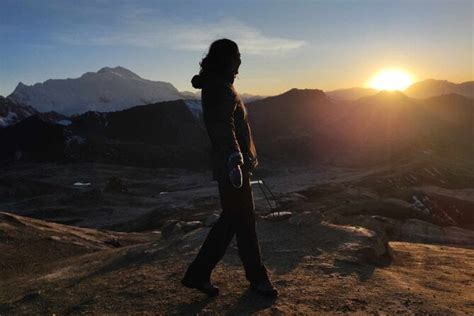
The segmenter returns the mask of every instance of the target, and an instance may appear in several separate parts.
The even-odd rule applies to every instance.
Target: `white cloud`
[[[236,20],[231,20],[227,19],[210,24],[203,24],[194,26],[191,32],[185,29],[181,29],[176,33],[177,46],[184,49],[201,51],[207,48],[211,41],[219,38],[226,37],[236,41],[243,52],[250,54],[284,53],[290,50],[296,49],[304,45],[303,41],[280,37],[267,36],[258,30],[242,23]]]
[[[131,18],[122,20],[125,27],[112,28],[108,26],[104,27],[88,25],[84,25],[73,31],[60,33],[55,35],[56,39],[68,44],[79,45],[97,45],[101,46],[116,45],[122,45],[138,47],[164,47],[174,49],[192,51],[204,51],[213,40],[225,37],[236,41],[244,54],[262,55],[273,54],[282,54],[292,50],[297,49],[304,45],[304,41],[282,37],[269,36],[264,34],[259,30],[234,19],[224,19],[214,22],[178,22],[160,21],[158,17],[151,19],[148,13],[146,19],[137,17],[143,12],[134,12]]]

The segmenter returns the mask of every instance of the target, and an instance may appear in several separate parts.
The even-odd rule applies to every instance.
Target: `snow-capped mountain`
[[[41,112],[55,111],[67,115],[83,113],[90,110],[103,112],[119,110],[142,104],[146,104],[179,99],[184,97],[171,83],[144,79],[127,69],[119,66],[114,68],[105,67],[96,72],[88,72],[76,79],[52,79],[29,86],[20,82],[14,91],[8,98],[19,103],[31,106]]]
[[[29,106],[22,105],[2,96],[0,96],[0,127],[5,127],[16,123],[25,118],[38,113],[35,109]]]

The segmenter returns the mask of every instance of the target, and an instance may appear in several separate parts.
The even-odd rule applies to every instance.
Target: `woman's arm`
[[[214,132],[215,139],[218,145],[221,157],[228,157],[235,153],[240,153],[241,151],[236,135],[234,120],[234,112],[237,105],[233,91],[228,86],[223,89],[219,89],[216,96],[215,105],[214,109],[215,113]]]
[[[243,178],[242,177],[242,171],[240,166],[243,165],[243,158],[239,144],[236,135],[234,120],[234,113],[237,105],[235,95],[230,87],[225,87],[225,89],[220,89],[217,95],[215,123],[215,138],[219,145],[220,156],[225,160],[230,180],[233,186],[237,188],[242,187]]]

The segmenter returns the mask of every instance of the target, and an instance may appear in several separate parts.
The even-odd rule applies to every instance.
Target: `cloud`
[[[55,34],[54,38],[64,43],[75,45],[85,45],[108,46],[117,45],[122,46],[168,48],[189,51],[204,51],[214,39],[225,37],[236,41],[244,54],[260,55],[277,54],[282,54],[302,47],[305,43],[304,41],[282,37],[265,35],[259,30],[234,19],[223,19],[213,22],[173,22],[161,20],[157,17],[150,18],[149,12],[134,11],[122,20],[123,24],[115,26],[83,25],[78,29]]]
[[[280,37],[267,36],[258,30],[233,19],[229,19],[210,24],[205,24],[197,25],[192,28],[183,29],[179,29],[176,35],[176,46],[183,49],[201,51],[207,48],[210,42],[216,39],[226,37],[235,40],[239,45],[242,51],[247,53],[256,55],[272,53],[282,53],[299,48],[305,44],[304,41]]]

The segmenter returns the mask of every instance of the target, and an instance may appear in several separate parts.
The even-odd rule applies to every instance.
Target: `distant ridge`
[[[458,94],[470,98],[474,98],[474,81],[469,81],[457,84],[446,80],[427,79],[413,84],[404,91],[404,93],[411,97],[418,98],[426,98],[443,95],[452,94]]]
[[[370,88],[355,87],[353,88],[343,89],[339,89],[331,91],[327,91],[326,94],[330,97],[336,100],[354,100],[377,93],[377,90]]]
[[[423,99],[433,97],[450,94],[456,94],[470,98],[474,98],[474,81],[469,81],[461,83],[455,83],[445,80],[428,79],[414,83],[402,92],[406,95],[413,98]],[[354,88],[343,89],[339,89],[325,92],[328,96],[336,100],[356,100],[360,98],[376,94],[378,91],[372,88],[352,87]]]

